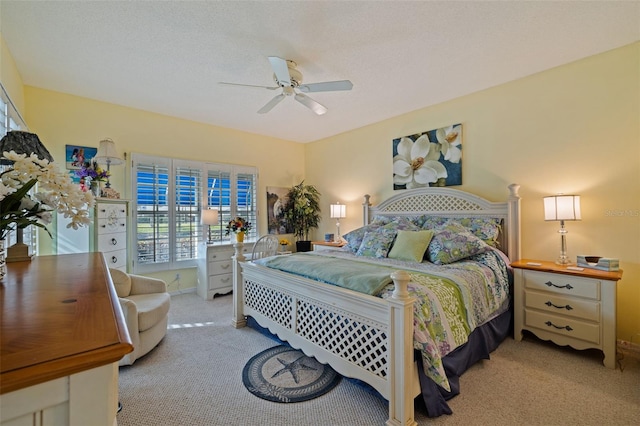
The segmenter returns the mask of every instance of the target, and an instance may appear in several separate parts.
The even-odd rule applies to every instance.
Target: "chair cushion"
[[[138,311],[138,331],[143,332],[151,328],[162,320],[168,314],[170,306],[170,297],[169,293],[152,293],[154,294],[133,295],[126,298],[134,302]]]
[[[131,279],[129,275],[121,270],[115,269],[110,268],[109,271],[118,297],[125,298],[130,295],[131,289]]]

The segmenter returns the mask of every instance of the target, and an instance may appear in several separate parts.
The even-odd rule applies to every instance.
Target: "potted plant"
[[[284,217],[286,218],[288,227],[293,230],[296,240],[296,248],[298,252],[311,250],[311,243],[309,239],[309,233],[311,229],[318,228],[321,219],[320,212],[320,194],[314,186],[310,185],[305,185],[303,180],[301,183],[290,188],[286,196],[286,203],[283,210]]]

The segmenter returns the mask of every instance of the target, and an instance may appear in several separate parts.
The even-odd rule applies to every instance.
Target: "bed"
[[[421,272],[418,265],[397,257],[377,266],[376,276],[384,275],[387,269],[391,284],[385,284],[368,294],[338,285],[326,277],[315,278],[290,272],[288,268],[302,261],[302,257],[277,256],[259,261],[246,261],[239,244],[234,259],[233,323],[236,328],[246,326],[248,316],[292,346],[330,365],[340,374],[366,382],[390,402],[388,425],[414,425],[414,399],[422,394],[429,417],[451,412],[445,400],[458,393],[458,377],[472,364],[488,355],[508,334],[512,315],[509,295],[504,303],[493,302],[498,308],[479,316],[465,305],[461,311],[467,309],[468,333],[455,341],[467,341],[443,352],[443,357],[431,358],[418,350],[417,328],[414,324],[420,295],[416,292],[423,280],[432,281],[431,272]],[[511,184],[507,202],[491,202],[470,193],[448,188],[421,188],[402,191],[376,206],[372,206],[367,195],[363,204],[363,227],[344,236],[350,242],[342,252],[323,252],[306,254],[304,259],[328,257],[334,266],[349,261],[359,237],[365,252],[354,254],[366,263],[374,263],[373,258],[390,256],[395,244],[399,243],[401,231],[413,235],[414,228],[398,228],[399,224],[410,223],[432,231],[431,249],[436,235],[443,248],[450,233],[459,230],[459,224],[497,221],[499,232],[489,246],[478,258],[503,258],[505,265],[520,258],[520,208],[519,185]],[[376,243],[379,235],[395,227],[396,232],[388,251],[381,253]],[[454,269],[481,270],[487,275],[486,267],[471,265],[471,257],[449,263]],[[457,298],[462,303],[471,305],[469,292],[460,289]],[[375,234],[376,242],[374,246],[362,244],[370,234]],[[448,262],[440,260],[434,269],[443,270]],[[460,280],[446,271],[444,278],[456,282]],[[464,236],[476,230],[470,228],[459,233]],[[291,261],[285,268],[275,262]],[[438,302],[441,308],[447,308],[448,302]],[[343,267],[321,268],[347,271]],[[440,340],[437,345],[438,350],[443,346]],[[451,326],[450,334],[457,334]],[[437,249],[430,254],[436,257]]]

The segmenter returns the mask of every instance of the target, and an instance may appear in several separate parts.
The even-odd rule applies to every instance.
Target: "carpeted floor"
[[[242,370],[247,361],[259,352],[278,343],[250,328],[234,329],[231,325],[231,295],[219,297],[212,301],[204,301],[193,292],[172,297],[169,329],[165,338],[157,348],[131,366],[120,368],[120,400],[124,406],[117,418],[119,426],[174,425],[178,426],[221,425],[265,426],[304,425],[339,425],[350,426],[383,425],[387,418],[387,402],[350,381],[343,379],[337,387],[321,397],[308,401],[290,404],[280,404],[260,399],[246,390],[242,383]],[[509,338],[492,354],[491,360],[481,362],[472,367],[461,379],[461,394],[449,402],[454,414],[431,420],[418,411],[415,418],[420,425],[460,424],[477,425],[633,425],[640,419],[640,362],[634,359],[621,360],[623,371],[607,369],[601,365],[602,355],[597,351],[577,351],[556,346],[527,335],[521,343]]]

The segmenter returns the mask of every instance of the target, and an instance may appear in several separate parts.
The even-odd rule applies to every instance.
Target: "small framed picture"
[[[97,148],[93,147],[80,146],[72,145],[66,145],[65,152],[65,160],[66,168],[70,170],[77,170],[86,167],[90,166],[91,162],[97,153]]]

